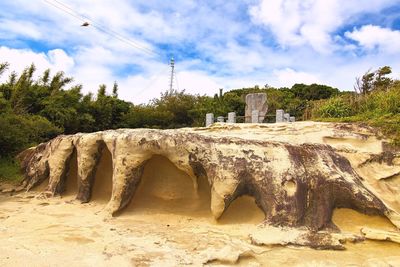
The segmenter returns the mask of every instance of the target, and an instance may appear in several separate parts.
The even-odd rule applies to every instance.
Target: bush
[[[17,161],[12,159],[12,158],[7,157],[5,158],[0,158],[0,181],[16,182],[21,181],[23,177],[22,176],[20,171],[20,167]]]
[[[336,97],[329,99],[327,101],[319,102],[322,104],[315,110],[315,114],[317,117],[324,118],[339,118],[351,116],[353,112],[350,103],[345,99],[342,97]]]
[[[391,114],[396,114],[400,113],[400,86],[396,86],[387,91],[377,91],[363,97],[360,104],[360,113],[373,113],[372,116],[378,116],[390,113]]]
[[[366,123],[372,126],[377,127],[381,130],[383,134],[392,139],[394,143],[400,145],[400,82],[394,82],[386,91],[378,90],[373,91],[368,94],[360,94],[355,96],[351,95],[348,96],[344,95],[326,100],[314,101],[313,104],[311,113],[314,120],[349,122],[361,122]]]
[[[61,133],[61,130],[55,126],[46,119],[40,116],[32,115],[19,115],[6,113],[1,115],[0,120],[0,157],[12,156],[24,149],[28,147],[52,138]]]

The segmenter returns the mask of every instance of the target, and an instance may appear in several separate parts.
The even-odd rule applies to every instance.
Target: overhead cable
[[[51,1],[49,0],[44,0],[44,2],[66,13],[83,22],[88,22],[89,20],[89,24],[98,30],[115,38],[121,41],[142,51],[143,52],[153,56],[162,56],[156,52],[149,49],[140,45],[134,41],[129,39],[114,31],[94,21],[88,17],[80,14],[80,13],[74,10],[60,1],[56,0]]]

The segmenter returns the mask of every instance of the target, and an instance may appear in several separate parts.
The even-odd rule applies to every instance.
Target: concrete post
[[[217,118],[217,122],[224,122],[224,117],[222,116],[218,116]]]
[[[284,121],[284,111],[283,109],[279,109],[277,110],[276,111],[276,123],[280,123]]]
[[[259,123],[259,111],[257,110],[253,110],[251,114],[251,123]]]
[[[212,113],[207,113],[206,116],[206,127],[207,127],[213,124],[214,122],[214,114]]]
[[[284,122],[289,122],[290,114],[288,113],[284,113],[283,118],[284,116]]]
[[[236,113],[234,112],[229,112],[228,115],[228,121],[226,122],[231,123],[236,123]]]

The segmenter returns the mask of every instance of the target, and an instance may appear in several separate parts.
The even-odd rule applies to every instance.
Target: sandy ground
[[[324,251],[301,247],[261,246],[251,245],[248,235],[264,217],[250,196],[236,199],[220,220],[215,222],[209,209],[209,188],[206,180],[199,183],[199,191],[195,192],[190,179],[165,158],[155,156],[146,166],[142,182],[131,204],[116,218],[105,220],[102,211],[111,195],[111,156],[105,152],[97,175],[92,202],[85,204],[76,203],[74,199],[76,191],[76,178],[73,170],[69,176],[66,195],[58,198],[44,199],[40,197],[40,188],[35,192],[23,193],[12,196],[0,194],[0,266],[193,266],[211,265],[220,266],[400,266],[400,244],[380,241],[367,241],[355,244],[346,244],[346,251]],[[351,210],[335,210],[334,221],[343,231],[359,233],[360,228],[366,226],[389,230],[394,228],[386,218],[363,215]]]

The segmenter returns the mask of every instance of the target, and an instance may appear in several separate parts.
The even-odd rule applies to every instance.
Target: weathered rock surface
[[[128,205],[139,185],[145,164],[153,155],[161,155],[167,158],[179,169],[188,174],[196,189],[198,177],[206,177],[211,189],[211,212],[217,220],[235,199],[243,195],[252,196],[265,215],[264,224],[279,227],[295,227],[314,231],[337,229],[332,222],[332,213],[335,208],[350,208],[366,214],[375,214],[385,216],[396,226],[400,226],[399,206],[397,200],[391,199],[381,187],[374,187],[370,175],[364,175],[362,170],[371,164],[397,165],[398,153],[385,147],[386,143],[376,138],[374,133],[368,128],[357,128],[344,124],[321,124],[311,129],[307,123],[297,123],[289,125],[260,125],[216,124],[208,128],[170,130],[124,129],[85,134],[60,136],[25,152],[20,156],[26,177],[23,184],[28,190],[48,180],[46,191],[47,196],[63,194],[69,169],[75,152],[77,160],[78,193],[76,198],[84,203],[90,201],[96,172],[102,154],[105,148],[111,152],[113,169],[112,196],[105,210],[114,215]],[[314,235],[302,234],[298,239],[300,244],[326,248],[338,246],[339,238],[331,242],[321,235],[321,241]],[[384,177],[374,177],[377,182],[395,179]],[[376,143],[382,144],[380,149],[376,147]]]
[[[400,243],[400,234],[399,232],[389,231],[385,231],[377,229],[374,229],[366,227],[361,229],[361,233],[365,235],[365,238],[374,240],[389,241]]]

